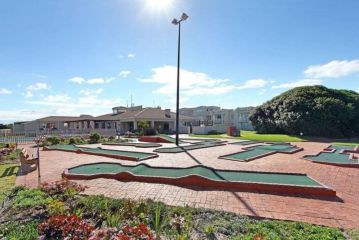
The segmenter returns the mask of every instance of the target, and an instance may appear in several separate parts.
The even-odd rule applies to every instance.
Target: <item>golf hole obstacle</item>
[[[288,143],[273,143],[265,145],[263,144],[250,147],[244,147],[242,151],[221,156],[218,158],[223,159],[235,161],[241,161],[246,162],[261,158],[278,153],[292,154],[303,150],[303,148],[300,148],[294,145],[292,145]]]
[[[293,173],[264,172],[248,171],[220,170],[200,165],[184,168],[154,167],[144,163],[134,166],[126,165],[118,163],[109,163],[101,162],[99,163],[85,164],[70,168],[65,170],[62,175],[65,178],[72,180],[89,180],[99,178],[115,179],[121,181],[134,181],[150,183],[155,183],[175,185],[183,187],[203,187],[218,190],[227,190],[257,192],[287,194],[319,196],[335,196],[336,192],[332,189],[318,182],[305,174]]]
[[[316,163],[323,164],[338,166],[347,167],[355,167],[359,168],[359,160],[356,154],[359,155],[359,145],[355,147],[353,146],[348,146],[330,145],[329,147],[325,148],[317,154],[315,155],[307,155],[303,156],[304,159],[309,160]]]
[[[154,152],[163,153],[179,153],[187,151],[192,150],[207,148],[213,147],[222,146],[226,145],[228,143],[225,141],[212,141],[206,142],[199,142],[188,144],[190,145],[172,147],[162,148],[155,149]]]
[[[169,136],[164,134],[159,134],[161,135],[147,136],[141,136],[137,139],[142,142],[159,143],[174,143],[176,142],[175,138]],[[186,143],[185,141],[181,140],[179,140],[179,143]]]
[[[78,147],[74,145],[55,145],[51,146],[47,146],[42,149],[45,151],[60,151],[71,152],[80,154],[84,154],[100,156],[118,159],[124,160],[135,161],[140,161],[158,157],[158,154],[154,153],[137,152],[133,151],[111,150],[113,149],[104,149],[100,147],[96,148],[80,147]]]

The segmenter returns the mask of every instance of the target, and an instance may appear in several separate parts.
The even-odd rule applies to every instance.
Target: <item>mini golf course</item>
[[[243,161],[247,162],[250,161],[267,156],[278,153],[283,153],[290,154],[298,152],[303,150],[303,148],[300,148],[287,143],[272,143],[274,144],[264,145],[259,145],[251,147],[243,148],[246,151],[243,151],[226,155],[221,156],[218,158],[222,159],[238,161]]]
[[[160,148],[155,150],[154,151],[154,152],[163,153],[178,153],[187,151],[192,150],[214,147],[226,145],[226,141],[211,141],[207,142],[203,142],[193,143],[189,145],[177,147]]]
[[[156,143],[150,143],[140,142],[142,143],[134,142],[106,142],[108,143],[103,143],[102,145],[119,146],[133,146],[137,148],[155,148],[160,147],[163,145]]]
[[[304,159],[309,160],[313,162],[324,164],[341,166],[350,167],[359,167],[359,163],[358,158],[353,154],[358,154],[359,156],[359,146],[355,147],[351,146],[342,146],[332,145],[320,152],[316,155],[308,155],[304,156]]]
[[[262,172],[246,171],[219,170],[200,165],[184,168],[153,167],[143,163],[135,166],[124,165],[119,163],[94,163],[92,164],[86,164],[67,169],[63,172],[63,177],[76,180],[86,180],[98,178],[104,178],[115,179],[123,181],[134,181],[169,184],[182,186],[197,187],[208,187],[218,189],[230,189],[244,191],[256,191],[272,193],[298,194],[328,196],[335,196],[335,191],[319,183],[305,174],[287,173]]]
[[[111,150],[108,149],[96,148],[78,147],[74,145],[52,145],[54,146],[49,146],[42,148],[46,151],[53,150],[71,152],[82,154],[96,155],[99,156],[114,158],[123,160],[140,161],[152,158],[158,157],[158,155],[154,153],[135,152],[133,151]]]

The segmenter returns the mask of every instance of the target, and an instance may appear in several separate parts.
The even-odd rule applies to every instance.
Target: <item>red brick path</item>
[[[78,182],[89,187],[85,194],[102,194],[116,198],[125,198],[142,199],[149,198],[172,205],[188,205],[228,211],[246,215],[269,218],[301,221],[323,225],[347,228],[359,228],[359,169],[318,164],[302,159],[303,155],[316,154],[329,144],[322,143],[304,142],[302,143],[293,143],[305,150],[291,155],[285,154],[276,154],[249,162],[237,162],[218,159],[218,156],[240,151],[243,146],[230,145],[194,150],[187,153],[165,154],[160,154],[159,158],[142,161],[154,166],[178,166],[183,167],[201,164],[217,168],[226,169],[306,173],[316,180],[336,190],[338,199],[316,199],[297,196],[284,196],[268,194],[246,192],[222,191],[194,188],[185,188],[169,185],[132,182],[120,182],[115,180],[99,179]],[[81,164],[101,161],[108,162],[117,162],[136,165],[136,162],[127,161],[81,154],[53,151],[41,151],[41,163],[42,181],[52,182],[61,178],[61,174],[64,169]],[[16,185],[37,186],[37,171],[27,175],[17,177]],[[103,148],[150,152],[154,149],[141,149],[132,147],[116,146],[103,146]],[[174,144],[163,144],[163,148]]]

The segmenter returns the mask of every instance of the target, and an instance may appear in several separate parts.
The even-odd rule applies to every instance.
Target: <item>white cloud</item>
[[[31,91],[33,91],[46,90],[50,88],[50,86],[46,83],[40,82],[38,82],[32,85],[29,85],[26,89],[26,90]]]
[[[37,83],[27,86],[25,92],[21,94],[26,98],[30,98],[34,96],[33,92],[44,90],[49,90],[50,88],[50,87],[47,83],[41,82],[37,82]]]
[[[132,72],[128,70],[122,70],[119,74],[120,77],[125,78]]]
[[[223,78],[213,78],[206,74],[207,73],[194,72],[182,69],[180,71],[180,83],[181,93],[186,96],[203,95],[218,95],[227,93],[234,90],[238,90],[254,88],[260,88],[264,86],[267,82],[262,79],[255,79],[246,81],[244,84],[231,84],[229,79]],[[166,95],[171,96],[176,93],[176,84],[177,68],[174,66],[165,66],[152,69],[153,75],[149,78],[139,79],[139,81],[146,83],[155,83],[163,85],[153,92],[157,94],[162,94]]]
[[[307,86],[318,85],[322,84],[322,80],[318,79],[302,79],[297,81],[284,83],[272,86],[273,89],[288,88],[293,88],[303,86]]]
[[[66,94],[57,94],[55,95],[49,95],[44,98],[44,101],[54,103],[52,102],[66,103],[70,101],[71,99],[71,97]]]
[[[55,95],[50,97],[48,96],[41,100],[33,101],[26,101],[26,103],[41,106],[50,106],[66,108],[79,109],[84,109],[90,114],[97,110],[101,109],[103,114],[103,110],[107,112],[113,107],[122,104],[122,99],[118,98],[114,99],[99,98],[95,95],[91,95],[82,97],[72,101],[77,104],[73,104],[70,100],[72,100],[69,96],[65,97],[65,100],[60,99],[61,94],[58,95]],[[46,101],[50,99],[52,101]]]
[[[101,84],[108,83],[114,80],[114,78],[101,78],[103,77],[96,78],[86,79],[82,77],[73,77],[69,79],[68,80],[68,81],[73,82],[79,84],[87,83],[88,84]]]
[[[335,60],[328,63],[320,65],[312,65],[307,68],[304,72],[304,73],[307,77],[316,78],[335,78],[347,76],[352,74],[355,73],[359,72],[359,60],[355,60],[349,61],[345,60],[341,61]]]
[[[8,89],[4,88],[0,88],[0,95],[7,95],[12,94],[12,91]]]
[[[93,95],[95,95],[99,94],[103,92],[103,90],[104,89],[100,88],[95,90],[85,89],[79,91],[81,92],[78,92],[82,95],[88,96]]]
[[[135,58],[136,56],[136,54],[132,53],[130,53],[126,56],[129,58]]]
[[[73,77],[71,78],[67,81],[73,82],[79,84],[81,84],[87,81],[82,77]]]

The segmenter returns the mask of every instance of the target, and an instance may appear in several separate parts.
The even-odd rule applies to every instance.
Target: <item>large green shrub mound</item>
[[[350,137],[359,135],[359,94],[353,91],[330,89],[323,86],[307,86],[305,87],[298,87],[287,91],[256,108],[250,117],[251,122],[258,133],[282,133],[298,135],[302,132],[304,135],[311,136],[334,137]]]

